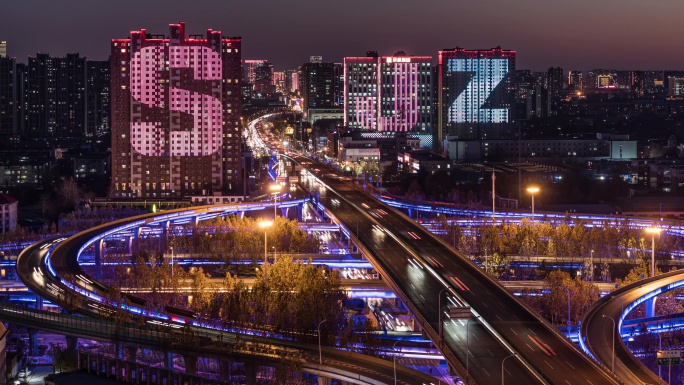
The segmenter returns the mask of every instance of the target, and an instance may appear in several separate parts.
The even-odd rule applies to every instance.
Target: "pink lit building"
[[[169,25],[169,36],[148,34],[146,30],[132,31],[129,39],[115,39],[111,41],[112,175],[111,196],[116,197],[145,198],[176,198],[192,195],[217,195],[240,191],[242,186],[240,72],[241,38],[223,38],[220,31],[207,30],[205,35],[186,35],[184,23]]]
[[[405,132],[431,134],[431,56],[410,56],[403,52],[399,52],[392,56],[378,57],[375,52],[369,52],[366,57],[346,57],[344,63],[344,93],[345,125],[353,129],[389,132]]]

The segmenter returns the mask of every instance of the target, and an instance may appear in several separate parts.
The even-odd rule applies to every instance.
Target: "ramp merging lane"
[[[418,318],[424,320],[427,332],[444,353],[446,359],[466,378],[478,384],[502,384],[502,372],[506,381],[518,384],[531,384],[544,382],[556,384],[618,384],[618,380],[583,353],[561,334],[513,297],[505,288],[475,265],[466,257],[456,252],[413,221],[361,191],[339,176],[331,169],[317,166],[312,172],[320,183],[320,201],[347,230],[371,255],[372,263],[382,272],[399,297],[405,301]],[[448,321],[444,323],[444,339],[438,337],[440,296],[445,287],[451,296],[456,297],[471,307],[473,316],[471,321]],[[441,298],[441,305],[450,305],[446,295]],[[502,361],[514,352],[517,359]],[[466,344],[469,354],[466,359]]]
[[[619,289],[598,301],[587,313],[584,317],[580,329],[580,341],[584,349],[593,355],[609,369],[614,366],[614,371],[625,383],[646,384],[666,384],[659,377],[633,356],[624,343],[619,333],[625,317],[633,309],[647,300],[664,292],[684,287],[684,271],[678,270],[657,276],[644,279]],[[613,340],[615,347],[613,356]]]

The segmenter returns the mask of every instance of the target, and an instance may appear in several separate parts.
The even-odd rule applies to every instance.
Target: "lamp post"
[[[503,358],[501,366],[501,373],[502,377],[501,380],[501,384],[504,385],[505,382],[504,381],[505,379],[504,374],[504,364],[506,360],[507,359],[514,356],[517,356],[517,353],[513,353]]]
[[[274,196],[274,221],[277,215],[277,201],[278,193],[281,191],[282,187],[280,184],[273,184],[269,186],[269,190]]]
[[[611,370],[611,374],[614,373],[615,353],[615,336],[616,332],[615,328],[616,328],[615,320],[611,317],[604,314],[603,316],[602,314],[602,318],[608,318],[612,321],[613,325],[612,334],[612,351]]]
[[[655,277],[655,235],[660,233],[663,229],[656,227],[649,227],[645,229],[646,232],[651,234],[652,236],[652,250],[651,257],[652,261],[651,266],[651,277]]]
[[[172,246],[169,247],[169,248],[171,252],[171,275],[172,279],[174,275],[173,263],[174,265],[174,250]]]
[[[540,190],[538,187],[534,186],[526,188],[526,191],[531,194],[532,204],[532,223],[534,223],[534,215],[535,199],[534,199],[536,192],[537,194]]]
[[[397,340],[393,345],[392,349],[394,353],[393,356],[393,361],[394,379],[394,383],[395,385],[397,384],[396,369],[396,353],[395,348],[397,343],[401,341],[399,340]]]
[[[474,319],[480,318],[477,316],[474,318],[470,318],[466,323],[466,374],[469,375],[469,323]]]
[[[572,323],[571,322],[571,300],[570,296],[571,292],[570,288],[566,287],[565,288],[567,292],[567,308],[568,312],[567,325],[567,330],[569,334],[570,332]]]
[[[590,283],[593,283],[594,268],[593,267],[593,257],[594,251],[592,248],[590,251],[590,271],[589,273]]]
[[[324,319],[318,323],[317,330],[318,337],[319,353],[319,365],[322,366],[322,358],[321,341],[320,328],[322,324],[323,323],[327,321]]]
[[[267,257],[267,229],[273,225],[273,221],[263,220],[265,221],[260,221],[258,222],[258,226],[263,229],[264,229],[264,238],[265,242],[264,249],[264,261],[263,270],[264,276],[264,280],[265,282],[267,277],[266,272],[266,270],[268,262]]]
[[[443,323],[442,321],[443,313],[442,309],[441,304],[442,293],[448,290],[446,287],[439,292],[438,297],[438,324],[439,322],[438,332],[440,340],[440,344],[441,346],[441,341],[443,334]]]

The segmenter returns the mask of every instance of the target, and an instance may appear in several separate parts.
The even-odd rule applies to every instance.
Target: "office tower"
[[[440,51],[438,63],[439,69],[439,102],[440,108],[438,126],[436,134],[438,141],[442,141],[446,135],[458,134],[462,138],[481,138],[493,124],[509,123],[510,99],[508,93],[509,72],[515,70],[515,51],[509,50],[504,50],[499,47],[488,50],[468,50],[458,47]]]
[[[0,58],[7,58],[7,42],[3,40],[4,41],[0,41]]]
[[[378,83],[379,96],[378,127],[379,131],[405,132],[407,131],[427,134],[431,134],[431,117],[430,113],[431,99],[431,56],[410,56],[403,52],[398,52],[391,56],[380,57]]]
[[[303,107],[305,111],[312,108],[331,108],[334,106],[335,76],[335,63],[310,62],[305,63],[301,66],[300,91],[303,98]]]
[[[274,85],[276,91],[278,92],[282,92],[285,88],[285,73],[281,71],[279,71],[273,73],[273,87]]]
[[[684,77],[678,76],[668,76],[668,97],[673,98],[680,98],[684,97]]]
[[[130,38],[112,40],[110,61],[111,67],[112,182],[111,195],[115,197],[174,198],[195,195],[215,195],[242,192],[243,172],[240,114],[241,56],[241,38],[223,38],[220,31],[207,30],[206,35],[186,35],[184,23],[169,25],[169,36],[148,34],[144,29],[130,32]]]
[[[300,76],[300,71],[294,71],[291,75],[291,92],[298,93],[300,90],[300,80],[301,74]]]
[[[370,50],[365,57],[344,57],[344,125],[352,129],[361,130],[377,130],[378,117],[377,113],[378,107],[378,53]]]
[[[334,63],[334,79],[333,83],[334,85],[333,98],[334,102],[333,103],[336,108],[342,107],[344,98],[344,67],[343,63]]]
[[[548,115],[552,116],[557,114],[560,102],[565,95],[565,85],[563,68],[557,67],[551,67],[547,72],[547,81],[548,103]]]
[[[266,62],[258,63],[254,66],[254,78],[253,82],[254,86],[254,92],[259,93],[263,95],[269,95],[275,93],[275,88],[273,84],[273,75],[274,71],[273,64]]]
[[[87,116],[86,135],[90,136],[110,131],[110,65],[109,61],[87,61],[87,73],[86,82],[87,88],[86,92],[87,98],[86,104]]]
[[[257,67],[264,64],[269,62],[266,60],[243,60],[241,65],[242,71],[242,82],[247,83],[254,84],[255,78],[255,71]]]
[[[86,134],[86,59],[78,54],[69,54],[65,57],[53,58],[46,54],[37,54],[36,58],[31,56],[28,61],[27,76],[28,107],[27,114],[27,134],[33,137],[41,136],[58,137],[78,137]]]
[[[569,88],[574,91],[579,91],[581,92],[584,88],[582,71],[569,71],[568,76],[568,88]]]
[[[8,136],[16,134],[17,128],[16,83],[17,79],[16,66],[16,61],[14,58],[0,57],[0,134],[4,139]]]
[[[284,73],[284,88],[285,86],[284,92],[296,92],[295,89],[299,87],[294,87],[293,78],[295,73],[296,75],[297,71],[298,70],[285,70]]]
[[[309,62],[312,63],[323,63],[323,57],[319,55],[313,55],[315,56],[310,56],[310,58]]]

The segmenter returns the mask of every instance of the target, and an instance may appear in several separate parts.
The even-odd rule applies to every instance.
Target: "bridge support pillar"
[[[132,236],[128,236],[126,242],[127,250],[128,254],[133,254],[133,243],[134,237]]]
[[[296,217],[297,221],[302,221],[303,209],[303,204],[298,204],[296,207]]]
[[[657,297],[653,297],[645,302],[646,312],[646,317],[654,317],[655,315],[655,308]]]
[[[198,356],[195,354],[189,353],[183,354],[183,358],[185,366],[185,371],[188,375],[189,374],[195,375],[197,372],[197,368]]]
[[[238,211],[237,214],[240,219],[244,219],[244,217],[245,211]]]
[[[163,353],[164,359],[164,368],[168,370],[173,371],[174,369],[174,354],[168,351],[164,351]]]
[[[95,278],[99,280],[101,275],[102,255],[103,257],[104,249],[104,241],[103,239],[99,239],[95,244]]]
[[[125,347],[122,342],[117,341],[116,343],[115,341],[115,357],[119,360],[123,360],[125,357]]]
[[[169,233],[170,221],[164,221],[162,225],[162,233],[160,237],[160,243],[162,250],[166,250],[168,243]]]
[[[257,365],[254,363],[245,363],[244,366],[245,366],[246,380],[246,385],[256,385],[257,373]]]
[[[126,360],[132,362],[136,362],[137,356],[137,350],[138,350],[136,346],[126,346],[125,349]]]
[[[218,375],[219,379],[219,382],[223,383],[225,382],[229,382],[231,377],[233,363],[231,361],[223,360],[219,360],[218,367],[219,367],[219,371]]]
[[[37,356],[39,352],[38,349],[38,335],[39,331],[35,329],[28,329],[29,347],[29,353],[30,355]]]
[[[319,375],[317,377],[318,385],[331,385],[332,383],[332,378]]]
[[[281,207],[281,215],[282,217],[287,219],[288,217],[289,212],[289,208],[287,207]]]
[[[43,298],[41,296],[37,295],[36,294],[36,299],[35,306],[36,310],[44,310],[43,302]]]

